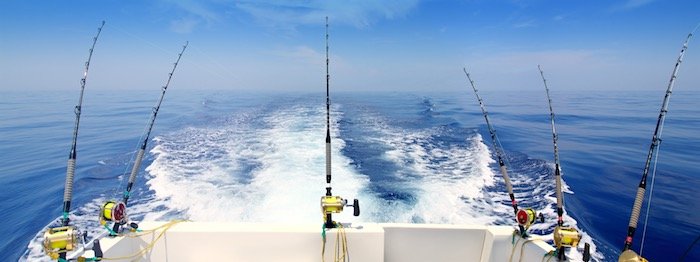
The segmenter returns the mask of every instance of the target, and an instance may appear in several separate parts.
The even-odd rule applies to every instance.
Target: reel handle
[[[96,258],[100,258],[100,260],[103,256],[103,252],[100,245],[99,239],[97,239],[93,241],[93,246],[92,251],[93,249]]]
[[[355,216],[359,216],[360,214],[360,208],[359,201],[358,199],[354,199],[352,205],[347,205],[353,207],[353,215]]]

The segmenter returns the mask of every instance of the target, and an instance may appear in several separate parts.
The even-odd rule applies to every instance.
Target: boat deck
[[[322,261],[322,225],[310,224],[298,225],[270,224],[179,222],[167,228],[167,222],[144,222],[139,227],[145,230],[137,237],[107,237],[100,241],[105,258],[123,258],[117,261],[316,261]],[[523,240],[513,234],[513,228],[508,226],[448,225],[423,224],[356,223],[345,227],[349,257],[354,261],[534,261],[542,261],[546,253],[554,249],[542,240]],[[326,230],[325,261],[333,261],[338,229]],[[152,244],[152,248],[135,257],[126,257],[136,254],[148,247]]]

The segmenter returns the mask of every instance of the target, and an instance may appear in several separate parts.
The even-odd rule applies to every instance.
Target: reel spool
[[[635,252],[633,250],[629,249],[621,253],[618,259],[618,262],[648,262],[648,260],[640,256]]]
[[[72,250],[76,248],[78,244],[78,235],[79,233],[76,227],[72,226],[63,226],[61,227],[49,228],[44,234],[43,246],[45,253],[53,259],[57,259],[60,253],[64,253]]]
[[[122,224],[126,223],[127,218],[126,213],[126,206],[123,202],[113,201],[108,201],[101,207],[100,216],[100,224],[104,225],[108,222],[112,222]]]
[[[321,199],[321,205],[322,213],[325,214],[335,213],[339,213],[343,211],[343,208],[347,202],[347,201],[338,196],[323,196]]]
[[[578,230],[572,227],[556,226],[553,233],[554,240],[556,247],[577,247],[581,239],[581,235]]]
[[[516,219],[519,225],[525,227],[523,228],[528,229],[532,224],[536,223],[538,218],[539,218],[540,222],[544,222],[544,216],[540,213],[538,217],[538,215],[534,209],[530,208],[525,208],[518,210],[518,211],[516,215]]]

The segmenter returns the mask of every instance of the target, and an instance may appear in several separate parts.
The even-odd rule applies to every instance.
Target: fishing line
[[[700,235],[698,235],[698,236],[688,247],[683,254],[684,255],[681,255],[678,261],[684,261],[687,255],[692,249],[695,245],[700,239]]]
[[[658,159],[660,152],[659,147],[660,149],[660,143],[657,147],[657,151],[654,159],[654,163],[653,167],[651,185],[649,195],[649,199],[647,203],[647,207],[645,213],[644,227],[643,228],[642,237],[640,241],[640,250],[639,255],[642,256],[644,247],[649,215],[652,201],[654,185],[655,185],[655,181]],[[661,133],[663,130],[665,119],[663,119],[661,125],[659,133]],[[691,35],[700,27],[700,23],[692,30]],[[670,100],[670,96],[669,98],[668,100]]]
[[[133,163],[136,157],[136,152],[137,154],[138,150],[135,150],[129,153],[130,157],[129,161],[125,164],[124,169],[122,173],[122,178],[120,183],[114,187],[113,194],[111,195],[117,195],[121,189],[122,187],[123,189],[127,180],[127,175],[130,167],[130,163]],[[139,138],[133,147],[134,148],[138,148],[141,143],[140,141],[143,141],[146,131],[146,127],[149,121],[150,120],[148,120],[143,123],[144,128]]]
[[[658,157],[659,146],[662,141],[661,137],[666,114],[668,110],[668,106],[673,87],[681,64],[690,40],[694,33],[700,25],[699,23],[694,30],[687,35],[677,59],[670,78],[665,94],[654,131],[640,182],[636,194],[628,226],[627,234],[622,251],[619,258],[622,262],[625,259],[638,259],[643,258],[632,250],[632,243],[637,226],[646,190],[647,181],[647,177],[653,157],[654,164],[652,174],[652,189],[653,187],[654,179]],[[647,218],[649,213],[647,209]],[[647,203],[650,205],[651,201]]]
[[[127,180],[127,175],[130,167],[130,163],[133,163],[136,157],[137,150],[128,153],[130,156],[129,160],[124,164],[124,169],[121,173],[121,181],[116,185],[113,188],[110,195],[118,195],[122,188],[124,188]],[[143,125],[144,127],[139,138],[133,147],[134,148],[139,148],[139,146],[143,140],[146,132],[147,125],[150,120],[146,120]]]
[[[173,65],[172,69],[168,74],[168,78],[166,82],[161,88],[162,91],[156,104],[152,109],[152,114],[144,132],[139,140],[140,144],[134,158],[130,175],[124,191],[122,201],[113,200],[107,201],[101,207],[101,211],[99,217],[100,224],[108,228],[107,223],[113,223],[113,227],[110,235],[117,236],[120,232],[120,227],[129,222],[126,211],[127,206],[135,180],[141,169],[141,164],[146,151],[152,130],[160,108],[167,90],[177,67],[188,45],[187,41],[183,46],[181,51],[178,55],[177,59]],[[139,226],[134,223],[130,223],[131,228],[135,229]],[[123,182],[119,186],[123,186]]]
[[[509,160],[508,156],[503,149],[504,148],[500,140],[500,138],[496,137],[496,143],[498,144],[498,148],[500,148],[500,152],[500,153],[503,157],[502,158],[506,165],[506,166],[511,167],[510,171],[511,171],[510,175],[514,175],[516,174],[523,175],[519,172],[517,172],[513,170],[513,166]],[[519,194],[522,198],[522,194],[526,194],[528,192],[518,192],[523,190],[516,190],[517,187],[513,186],[513,194],[517,197]],[[522,199],[521,199],[520,204],[524,204],[522,203],[526,201]],[[517,176],[512,176],[510,177],[514,178]],[[499,149],[495,149],[495,150],[499,150]],[[496,130],[493,131],[496,132]]]
[[[145,38],[126,30],[115,24],[110,24],[109,27],[114,29],[122,33],[127,36],[142,42],[160,51],[164,54],[170,54],[170,52],[161,46],[150,41]],[[122,188],[124,188],[127,181],[126,175],[129,173],[130,166],[129,164],[134,162],[137,156],[138,150],[136,150],[130,153],[131,156],[126,164],[122,173],[124,179],[118,184],[114,188],[111,195],[118,195]],[[139,139],[134,147],[137,148],[140,146],[145,137],[148,126],[149,120],[145,122],[144,128]]]
[[[230,76],[228,78],[225,76],[219,73],[212,70],[209,70],[202,65],[196,62],[192,62],[192,60],[190,63],[199,68],[205,70],[203,71],[211,73],[213,74],[221,79],[226,81],[230,80],[229,78],[231,78],[236,79],[234,80],[239,80],[235,73],[228,71],[225,66],[224,66],[202,50],[196,47],[192,47],[196,53],[197,52],[198,52],[208,60],[209,64],[215,65],[220,72],[223,72]]]
[[[513,166],[509,160],[509,158],[508,156],[503,149],[504,148],[500,140],[501,139],[497,137],[496,140],[497,143],[499,148],[500,148],[502,156],[503,156],[503,160],[509,168],[510,167],[511,167],[511,171],[514,175],[515,174],[519,172],[515,172],[512,168]],[[514,194],[515,192],[515,186],[514,188]],[[522,193],[524,192],[520,192],[518,193]],[[495,133],[495,130],[494,131]]]
[[[134,163],[136,157],[139,150],[138,149],[141,145],[143,140],[146,139],[146,134],[148,126],[150,119],[147,119],[142,126],[144,127],[139,138],[133,147],[133,148],[137,148],[137,150],[134,150],[129,153],[130,157],[128,162],[124,164],[124,169],[122,173],[122,178],[119,184],[115,185],[112,190],[110,195],[114,196],[115,195],[119,195],[122,189],[126,187],[126,183],[128,183],[128,175],[132,166],[129,164]]]
[[[651,203],[652,201],[653,191],[655,183],[655,179],[658,161],[659,154],[658,150],[655,156],[652,174],[652,178],[651,183],[649,194],[649,199],[647,203],[647,208],[645,212],[645,217],[643,230],[642,235],[642,237],[640,241],[640,256],[642,256],[644,247],[646,234]],[[660,144],[657,148],[657,150],[660,149]]]
[[[154,43],[150,41],[145,38],[130,32],[115,25],[110,25],[115,29],[121,32],[130,37],[145,43],[159,50],[164,54],[170,54],[170,52],[161,46]],[[206,72],[210,73],[216,76],[222,80],[229,80],[223,75],[219,73],[215,72],[209,68],[200,64],[195,61],[191,61],[187,64],[191,64]],[[200,52],[200,54],[204,55],[210,63],[219,66],[218,70],[226,72],[226,70],[223,70],[223,66],[200,49],[194,47],[190,47],[190,49],[194,48],[196,50]],[[235,74],[231,74],[232,77],[236,79]]]
[[[165,54],[169,54],[170,52],[161,46],[154,43],[144,38],[119,27],[113,24],[112,27],[121,32],[135,39],[145,43],[161,51]],[[231,78],[238,78],[234,74],[230,74],[231,77],[227,78],[227,77],[213,70],[208,70],[212,68],[198,63],[194,60],[187,63],[191,64],[205,72],[207,72],[221,79],[227,81]],[[208,60],[208,64],[212,64],[217,66],[218,71],[224,72],[228,73],[224,66],[223,66],[206,53],[200,49],[196,47],[190,47],[201,54]]]
[[[128,32],[128,31],[117,26],[112,24],[110,24],[110,26],[118,31],[123,33],[130,37],[143,42],[163,52],[163,54],[168,54],[171,52],[164,48],[152,42],[147,40],[144,38],[132,33]]]

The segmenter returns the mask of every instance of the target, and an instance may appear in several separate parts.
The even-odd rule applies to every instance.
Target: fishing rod
[[[619,258],[620,261],[628,261],[626,259],[646,260],[640,256],[631,249],[634,236],[638,223],[640,213],[646,190],[647,178],[653,156],[658,156],[658,148],[661,142],[661,136],[669,101],[676,78],[681,64],[691,38],[698,27],[696,27],[692,32],[688,34],[684,42],[672,72],[662,104],[648,153],[643,171],[642,177],[637,190],[636,195],[631,214],[624,246]],[[654,167],[657,163],[655,158]],[[655,174],[655,166],[654,171]]]
[[[89,70],[90,63],[96,43],[104,26],[105,21],[102,21],[100,27],[98,27],[96,36],[93,39],[89,52],[88,58],[85,64],[83,76],[80,81],[81,87],[78,103],[75,107],[74,112],[76,117],[72,137],[72,143],[67,164],[66,178],[65,183],[63,200],[62,219],[60,227],[52,227],[47,230],[44,235],[44,248],[47,254],[53,259],[65,260],[66,252],[73,250],[77,243],[77,235],[79,234],[76,227],[70,225],[70,220],[69,216],[73,190],[73,184],[77,154],[77,141],[84,91]]]
[[[127,219],[126,212],[126,208],[131,192],[134,183],[142,162],[152,129],[166,92],[172,79],[174,73],[184,52],[188,45],[187,41],[183,46],[169,74],[166,82],[164,86],[162,86],[162,92],[156,104],[153,108],[151,117],[147,126],[147,128],[140,146],[137,152],[126,188],[123,194],[123,198],[122,202],[114,201],[109,201],[103,205],[100,217],[100,223],[104,225],[110,221],[114,223],[113,227],[110,233],[112,235],[118,235],[120,228],[120,226],[126,224]],[[132,228],[136,228],[139,226],[132,223]]]
[[[329,73],[329,47],[328,42],[329,38],[328,27],[328,17],[326,17],[326,22],[325,27],[326,31],[325,38],[326,68],[326,136],[325,140],[326,178],[327,187],[326,188],[327,192],[326,193],[327,196],[331,196],[331,148],[330,125],[330,106],[329,83],[330,76]]]
[[[488,114],[482,99],[479,95],[475,84],[470,75],[464,67],[463,70],[476,96],[480,106],[488,128],[497,158],[501,174],[503,176],[508,193],[511,200],[511,204],[513,208],[519,228],[519,232],[522,237],[527,237],[526,231],[531,224],[535,223],[537,215],[533,208],[529,208],[519,209],[513,190],[510,178],[507,171],[504,155],[497,136],[496,131],[491,124]],[[539,214],[540,221],[543,220],[543,215]]]
[[[359,216],[360,212],[360,208],[358,199],[354,199],[352,205],[347,204],[348,201],[338,196],[333,196],[331,184],[331,147],[330,124],[330,102],[329,81],[330,77],[329,72],[329,48],[328,41],[329,37],[328,30],[328,16],[325,19],[325,26],[326,69],[326,127],[325,152],[326,183],[327,183],[325,196],[321,198],[322,213],[324,214],[324,228],[335,228],[336,224],[332,219],[332,214],[342,212],[344,206],[352,206],[354,210],[353,211],[353,216]]]
[[[577,247],[581,239],[581,235],[577,229],[573,227],[564,226],[563,217],[563,199],[562,188],[561,167],[557,143],[558,137],[555,127],[555,115],[553,111],[552,102],[549,91],[546,78],[540,65],[538,65],[538,69],[542,78],[546,92],[549,107],[551,123],[553,145],[554,149],[556,194],[557,204],[557,225],[555,228],[553,233],[555,245],[558,250],[557,254],[559,259],[563,261],[566,257],[564,252],[566,247]]]

